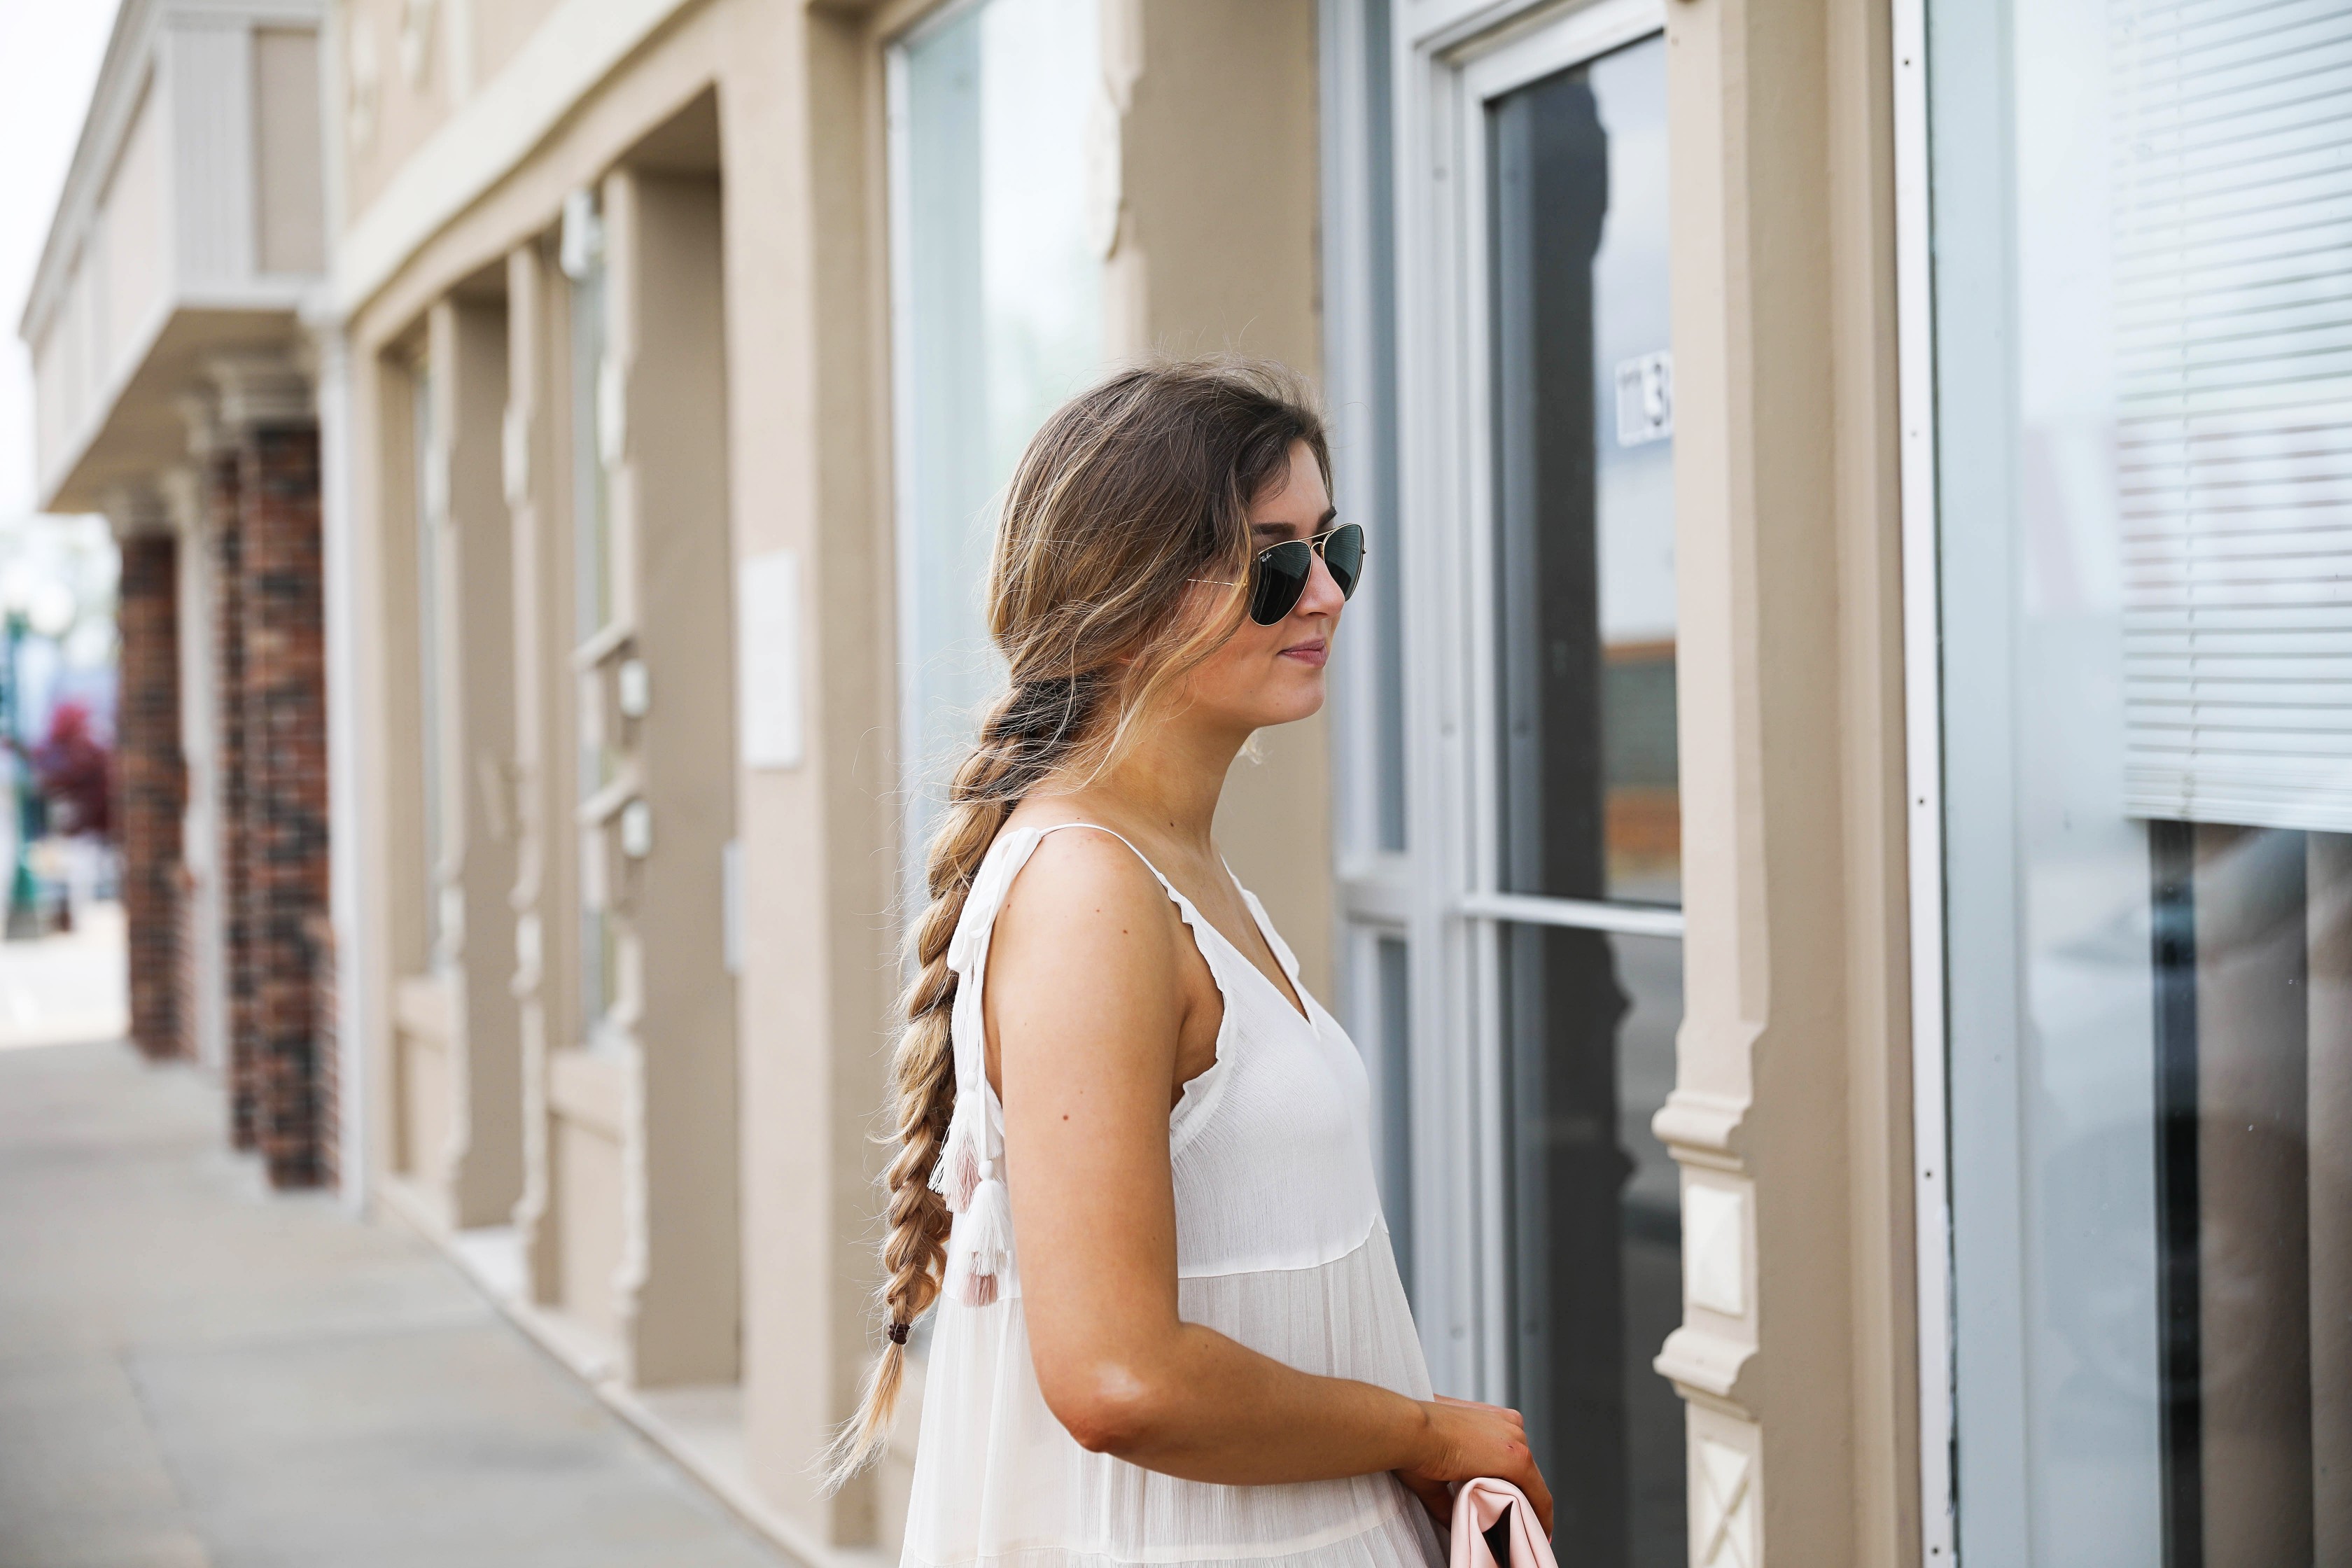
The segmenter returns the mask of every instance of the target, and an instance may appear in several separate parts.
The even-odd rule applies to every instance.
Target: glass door
[[[1429,186],[1441,247],[1413,286],[1450,392],[1406,410],[1411,495],[1430,506],[1406,606],[1416,725],[1438,763],[1417,795],[1412,835],[1423,909],[1414,979],[1430,1000],[1416,1020],[1424,1073],[1454,1111],[1438,1133],[1417,1142],[1416,1184],[1448,1224],[1423,1226],[1422,1305],[1441,1381],[1519,1407],[1559,1504],[1559,1536],[1593,1564],[1677,1565],[1686,1561],[1683,1408],[1651,1363],[1681,1318],[1679,1173],[1649,1125],[1673,1085],[1682,991],[1664,39],[1655,3],[1584,5],[1493,48],[1431,58],[1432,118],[1445,150]],[[1465,1283],[1446,1297],[1432,1269]]]

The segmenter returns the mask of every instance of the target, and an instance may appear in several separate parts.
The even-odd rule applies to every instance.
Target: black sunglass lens
[[[1279,622],[1290,613],[1301,596],[1309,575],[1313,555],[1312,548],[1303,541],[1291,541],[1271,547],[1258,555],[1254,563],[1250,615],[1258,625],[1270,626]]]
[[[1350,523],[1334,530],[1326,541],[1323,552],[1326,564],[1344,598],[1351,597],[1360,576],[1364,550],[1364,537],[1361,526]]]

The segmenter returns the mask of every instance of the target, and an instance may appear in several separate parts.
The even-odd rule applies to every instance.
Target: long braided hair
[[[828,1452],[828,1487],[837,1487],[875,1458],[887,1441],[900,1392],[908,1329],[940,1299],[952,1217],[946,1195],[932,1185],[957,1100],[950,1021],[959,980],[947,957],[972,882],[996,835],[1017,803],[1049,781],[1088,777],[1122,753],[1137,719],[1240,626],[1251,553],[1250,505],[1286,476],[1293,446],[1305,441],[1329,481],[1324,427],[1297,381],[1272,365],[1195,361],[1153,364],[1119,373],[1061,406],[1034,436],[1015,469],[994,542],[987,598],[988,631],[1009,668],[1008,686],[982,716],[974,743],[952,776],[946,813],[928,849],[925,908],[908,938],[915,968],[891,1068],[895,1153],[887,1169],[888,1232],[882,1247],[885,1342],[866,1380],[860,1407]],[[1181,615],[1191,584],[1206,580],[1231,584],[1207,616]]]

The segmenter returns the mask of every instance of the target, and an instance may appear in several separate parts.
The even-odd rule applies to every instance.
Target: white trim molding
[[[1943,875],[1942,729],[1934,389],[1932,270],[1925,0],[1895,0],[1891,9],[1896,239],[1897,360],[1905,677],[1917,1356],[1920,1562],[1927,1568],[1957,1563],[1949,1171]]]

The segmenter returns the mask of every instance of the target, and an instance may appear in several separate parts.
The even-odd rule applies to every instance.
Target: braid
[[[1101,682],[1084,675],[1026,679],[1014,684],[983,717],[979,738],[952,779],[947,816],[931,841],[927,865],[928,906],[909,939],[917,973],[904,997],[905,1017],[891,1065],[897,1153],[886,1171],[888,1229],[882,1249],[886,1279],[879,1293],[887,1323],[887,1340],[865,1383],[858,1411],[827,1452],[827,1486],[836,1488],[874,1458],[887,1440],[902,1386],[907,1331],[940,1297],[951,1218],[945,1198],[929,1185],[957,1100],[950,1016],[959,983],[946,958],[979,867],[1013,805],[1067,759],[1101,704]]]

